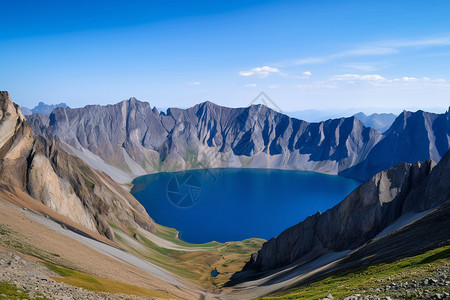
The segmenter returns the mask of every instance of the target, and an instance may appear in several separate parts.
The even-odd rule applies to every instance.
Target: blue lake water
[[[157,223],[180,230],[180,239],[192,243],[203,243],[213,241],[223,242],[241,240],[254,237],[268,239],[276,236],[284,230],[318,211],[324,212],[344,199],[360,182],[343,177],[303,171],[259,169],[245,169],[227,168],[220,169],[194,170],[170,173],[166,172],[142,176],[134,180],[132,192]]]

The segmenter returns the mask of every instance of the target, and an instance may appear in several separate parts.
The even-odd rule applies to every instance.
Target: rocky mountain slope
[[[381,134],[375,130],[366,127],[354,117],[331,120],[319,123],[309,123],[288,117],[261,105],[255,105],[245,108],[227,108],[206,102],[185,110],[172,108],[167,110],[167,115],[150,108],[149,104],[132,98],[114,105],[102,106],[88,106],[78,109],[55,109],[49,117],[34,115],[27,118],[37,134],[49,133],[63,140],[66,144],[65,148],[87,161],[99,161],[99,157],[111,167],[136,175],[147,173],[203,167],[263,167],[311,170],[335,174],[364,160],[370,150],[381,138]],[[97,163],[97,168],[108,172],[105,164]],[[114,178],[118,178],[113,172],[109,172]]]
[[[135,198],[105,174],[93,169],[77,157],[68,154],[61,149],[55,139],[44,135],[34,138],[31,127],[27,123],[19,107],[12,102],[7,92],[0,92],[0,177],[3,184],[13,186],[27,193],[35,199],[75,222],[89,229],[97,231],[113,240],[114,236],[109,223],[113,224],[126,230],[130,227],[141,227],[147,230],[156,230],[153,221]]]
[[[443,114],[437,114],[420,111],[414,113],[405,111],[398,116],[387,132],[383,133],[383,138],[373,147],[365,160],[361,163],[341,172],[342,175],[366,180],[376,173],[391,167],[399,162],[404,162],[413,163],[417,161],[424,161],[428,159],[438,162],[450,147],[450,110]]]
[[[397,116],[391,113],[374,113],[368,116],[361,112],[354,115],[353,116],[360,120],[366,127],[370,127],[375,129],[381,132],[385,132],[392,125],[395,120]]]
[[[153,172],[212,167],[241,167],[276,168],[306,170],[343,175],[359,179],[366,179],[378,172],[392,166],[401,161],[410,162],[431,158],[436,161],[448,150],[450,141],[449,113],[440,115],[422,112],[413,113],[405,112],[399,116],[389,131],[383,134],[366,126],[355,117],[335,119],[316,123],[308,123],[276,112],[263,105],[255,105],[245,108],[228,108],[205,102],[187,109],[168,108],[167,113],[159,112],[147,103],[131,98],[118,104],[104,106],[92,105],[77,109],[57,108],[48,116],[33,114],[27,118],[35,133],[41,135],[50,134],[63,141],[61,145],[65,150],[81,158],[95,168],[105,172],[117,181],[124,183],[131,181],[133,177]],[[416,151],[409,151],[410,147],[416,147]],[[387,159],[385,153],[392,153]],[[423,129],[418,131],[413,128]]]
[[[357,248],[376,236],[384,229],[402,216],[424,211],[438,206],[450,200],[450,150],[445,155],[436,167],[432,160],[416,164],[400,163],[385,171],[378,173],[358,187],[339,204],[323,213],[319,212],[307,218],[300,223],[282,232],[277,238],[273,238],[264,244],[261,250],[253,255],[242,271],[250,274],[267,271],[294,263],[298,265],[305,263],[331,251],[340,251]]]

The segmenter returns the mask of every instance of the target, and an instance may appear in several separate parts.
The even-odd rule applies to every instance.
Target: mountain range
[[[79,157],[95,168],[105,172],[117,181],[123,183],[130,182],[133,177],[149,173],[197,168],[220,167],[274,168],[304,170],[343,175],[364,181],[378,172],[393,166],[399,162],[412,163],[432,159],[437,162],[448,149],[450,142],[450,113],[436,114],[422,111],[401,113],[387,131],[383,133],[366,126],[355,117],[332,119],[316,123],[311,123],[286,116],[262,105],[254,105],[244,108],[229,108],[206,102],[187,109],[168,108],[167,113],[160,112],[148,103],[131,98],[117,104],[104,106],[90,105],[83,108],[56,108],[50,115],[34,114],[26,118],[36,135],[49,135],[57,137],[63,149]],[[409,151],[413,146],[416,151]]]

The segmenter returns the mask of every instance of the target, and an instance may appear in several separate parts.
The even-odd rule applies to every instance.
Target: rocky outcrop
[[[130,227],[141,227],[147,230],[156,231],[155,224],[135,198],[105,174],[93,169],[80,159],[63,151],[54,138],[44,135],[34,138],[31,127],[27,123],[19,107],[12,102],[7,92],[0,92],[0,176],[3,181],[20,189],[42,203],[79,224],[99,232],[111,239],[115,238],[109,222],[123,228],[126,233]]]
[[[170,108],[164,113],[151,108],[149,104],[131,98],[118,104],[104,106],[92,105],[77,109],[57,108],[48,116],[37,114],[26,117],[36,134],[50,134],[59,138],[65,150],[81,158],[92,166],[107,173],[118,182],[130,182],[133,177],[149,173],[211,167],[247,167],[307,170],[342,175],[363,180],[400,162],[424,161],[430,158],[437,162],[448,149],[450,139],[449,114],[413,113],[405,112],[397,118],[390,130],[383,134],[365,125],[355,117],[334,119],[316,123],[310,123],[286,116],[261,105],[254,105],[244,108],[228,108],[205,102],[187,109]]]
[[[450,199],[450,183],[448,179],[450,172],[450,150],[436,167],[432,160],[413,164],[401,163],[372,177],[357,188],[339,204],[323,213],[319,212],[307,218],[300,223],[284,231],[277,237],[266,242],[258,253],[253,255],[243,269],[244,272],[253,273],[264,272],[293,263],[302,264],[312,260],[328,252],[355,249],[373,238],[401,216],[410,213],[424,211],[436,207]]]

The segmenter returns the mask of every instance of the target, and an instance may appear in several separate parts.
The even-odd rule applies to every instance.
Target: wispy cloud
[[[245,87],[256,87],[257,85],[253,83],[251,84],[245,84]]]
[[[390,47],[383,47],[374,46],[370,47],[358,48],[349,50],[334,54],[329,56],[330,59],[345,57],[354,56],[368,56],[387,55],[397,53],[398,51],[397,49]]]
[[[200,82],[196,81],[197,82],[189,82],[188,85],[200,85]]]
[[[405,76],[401,78],[397,78],[392,81],[400,82],[398,81],[409,82],[413,82],[418,81],[418,78]]]
[[[280,70],[278,68],[274,67],[267,66],[263,66],[261,67],[257,67],[247,71],[240,71],[239,73],[241,76],[250,77],[265,78],[269,76],[271,74],[277,74],[275,73],[281,74]]]
[[[396,47],[400,48],[407,47],[428,47],[441,46],[445,46],[450,45],[450,37],[441,37],[437,38],[420,39],[416,40],[407,40],[389,41],[385,43],[388,44],[392,47]]]
[[[300,74],[302,75],[290,75],[292,76],[285,75],[292,78],[303,79],[308,79],[312,76],[312,72],[310,71],[305,71]]]
[[[350,83],[363,82],[380,82],[387,81],[387,79],[377,74],[366,75],[352,74],[343,74],[341,75],[334,75],[329,78],[329,81],[342,81]]]
[[[390,66],[390,64],[386,64],[369,62],[358,62],[356,63],[349,63],[341,65],[341,67],[348,69],[353,69],[357,71],[368,72],[373,72],[379,70],[384,69]]]
[[[419,78],[411,76],[405,76],[398,78],[394,78],[390,79],[382,76],[378,74],[340,74],[338,75],[333,75],[328,78],[328,80],[322,81],[317,81],[307,85],[301,84],[296,87],[301,88],[337,88],[340,84],[355,85],[385,86],[383,87],[392,86],[418,85],[441,86],[446,86],[450,87],[446,80],[441,78],[437,79],[432,79],[428,77]]]
[[[345,58],[371,56],[382,56],[391,55],[399,53],[407,48],[430,47],[435,47],[450,46],[450,37],[446,36],[444,37],[430,38],[426,38],[410,40],[398,40],[382,41],[371,43],[347,50],[323,56],[313,56],[296,59],[287,60],[274,64],[278,66],[301,65],[319,64],[328,62],[333,60]]]
[[[292,65],[304,65],[319,64],[328,62],[337,59],[350,57],[365,56],[376,56],[394,54],[398,52],[398,50],[393,48],[383,47],[373,46],[375,47],[369,47],[357,48],[344,51],[332,54],[326,56],[314,57],[309,57],[298,59],[284,61],[275,65],[281,65],[285,66]]]

